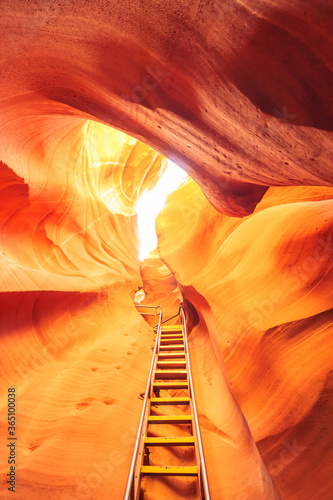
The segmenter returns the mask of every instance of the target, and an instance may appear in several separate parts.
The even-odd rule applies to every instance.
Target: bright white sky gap
[[[157,247],[157,238],[155,228],[155,219],[165,204],[166,196],[178,188],[184,181],[188,177],[186,172],[169,160],[167,169],[156,185],[151,191],[143,193],[137,205],[137,212],[138,234],[140,242],[139,251],[139,258],[141,261],[148,257],[150,253]]]

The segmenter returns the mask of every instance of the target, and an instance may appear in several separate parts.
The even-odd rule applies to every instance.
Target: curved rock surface
[[[332,499],[331,363],[332,313],[332,113],[332,5],[324,0],[171,1],[162,2],[65,0],[1,2],[0,159],[0,378],[0,436],[7,436],[7,387],[17,388],[17,500],[122,499],[150,364],[153,331],[133,307],[134,292],[143,286],[146,304],[162,303],[167,317],[175,312],[181,299],[188,315],[191,353],[200,419],[213,500],[328,500]],[[141,194],[155,185],[166,168],[168,158],[184,168],[193,179],[168,197],[167,205],[157,220],[158,250],[141,265],[138,256],[136,204]],[[191,489],[181,490],[176,480],[153,485],[146,499],[194,497]],[[0,440],[0,496],[6,500],[14,494],[7,489],[7,451]]]
[[[1,107],[2,123],[7,123],[6,113],[10,110],[27,119],[33,114],[67,114],[94,118],[119,128],[144,141],[189,171],[215,206],[229,215],[241,216],[251,213],[269,185],[328,185],[332,183],[332,48],[331,27],[333,12],[329,2],[299,0],[291,6],[288,0],[235,2],[231,0],[212,2],[181,0],[162,5],[156,1],[144,4],[127,0],[121,3],[99,1],[94,3],[83,1],[27,4],[22,0],[2,5],[2,34],[4,42],[1,47],[2,75]]]
[[[329,498],[332,487],[329,477],[332,457],[332,435],[328,428],[331,415],[328,401],[331,396],[332,304],[333,235],[332,228],[333,218],[332,189],[312,188],[271,188],[253,214],[242,220],[221,215],[212,208],[198,188],[189,183],[170,196],[168,205],[157,218],[160,255],[174,273],[180,285],[189,313],[195,309],[199,315],[210,314],[210,322],[196,317],[190,337],[197,381],[203,431],[208,417],[215,431],[214,437],[203,435],[211,452],[212,470],[218,456],[229,456],[227,450],[211,451],[218,446],[220,431],[228,428],[226,422],[228,407],[225,393],[219,406],[217,394],[222,395],[223,391],[214,389],[214,379],[223,375],[244,416],[280,497],[289,499],[308,498]],[[237,492],[232,474],[219,471],[214,481],[215,486],[221,480],[219,491],[223,498],[251,497],[251,486],[255,485],[254,457],[247,453],[247,461],[252,461],[249,481],[241,466],[241,450],[235,469],[246,483],[246,488]],[[220,445],[226,447],[229,441],[240,447],[239,432],[242,427],[239,423],[230,426]],[[224,357],[219,366],[208,351],[213,348]],[[185,234],[182,230],[184,225],[192,229]],[[259,488],[252,498],[261,498]],[[230,491],[224,491],[230,480]],[[299,484],[294,484],[293,477],[298,478]],[[323,431],[327,437],[322,441]]]
[[[165,321],[178,313],[179,306],[182,299],[177,282],[173,275],[165,264],[161,260],[158,255],[151,255],[150,258],[145,259],[141,267],[141,274],[143,285],[143,289],[145,292],[145,300],[140,304],[161,305],[163,309],[163,318]],[[170,320],[170,325],[174,322]]]

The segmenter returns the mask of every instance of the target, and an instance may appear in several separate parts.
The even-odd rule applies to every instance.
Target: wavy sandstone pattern
[[[168,2],[81,0],[50,2],[15,0],[1,3],[0,164],[0,378],[0,436],[6,436],[6,389],[14,385],[17,390],[17,500],[122,499],[151,356],[152,330],[133,308],[134,291],[144,286],[147,303],[163,302],[167,316],[177,310],[181,296],[189,318],[191,356],[213,500],[330,500],[332,496],[331,363],[332,313],[332,87],[332,5],[324,0],[250,0],[172,0]],[[194,178],[167,198],[167,205],[157,219],[158,251],[141,265],[137,256],[136,203],[142,192],[154,186],[166,168],[167,158],[173,160]],[[153,485],[147,499],[194,497],[189,489],[182,491],[175,480]],[[0,497],[13,498],[6,484],[8,468],[4,442],[0,440]]]
[[[201,398],[203,426],[207,417],[220,431],[228,428],[225,421],[222,426],[218,419],[226,419],[225,396],[219,405],[214,383],[218,373],[225,373],[233,395],[240,407],[281,498],[329,498],[331,485],[328,479],[332,447],[326,442],[322,444],[319,435],[329,424],[330,417],[326,401],[330,393],[332,318],[332,255],[333,251],[332,228],[332,189],[276,188],[269,190],[253,215],[242,220],[229,218],[214,211],[198,190],[193,190],[191,203],[191,186],[187,185],[170,196],[169,204],[157,218],[160,255],[174,272],[184,296],[188,302],[188,310],[204,311],[211,316],[209,322],[198,316],[192,326],[191,343]],[[251,470],[248,482],[246,472],[240,470],[242,454],[240,450],[235,468],[247,484],[245,491],[239,493],[239,498],[251,498],[250,487],[256,483]],[[223,498],[236,498],[233,474],[227,474],[223,479],[224,488],[230,487],[230,493],[223,491]],[[237,423],[222,440],[235,442],[240,446],[238,433],[241,426]],[[213,345],[223,356],[219,367],[209,352]],[[218,456],[226,456],[222,448],[210,457],[213,469]],[[192,228],[184,234],[181,229],[185,225]],[[218,439],[214,435],[214,445],[218,448]],[[292,477],[298,478],[299,486],[294,483]],[[253,498],[261,498],[257,490]],[[208,394],[212,384],[213,395]]]

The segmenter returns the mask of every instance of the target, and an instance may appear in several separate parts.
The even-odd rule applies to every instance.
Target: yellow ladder
[[[202,500],[210,500],[210,495],[196,406],[193,387],[188,349],[185,315],[182,306],[179,311],[182,324],[176,325],[162,326],[162,310],[160,313],[159,322],[156,332],[155,347],[144,400],[140,423],[124,500],[139,500],[142,478],[149,476],[193,476],[197,478],[199,495]],[[192,466],[166,465],[149,465],[149,448],[157,446],[179,446],[194,447],[196,459],[196,465]],[[191,434],[178,437],[167,436],[159,437],[148,436],[151,427],[161,424],[190,424]],[[151,409],[158,408],[159,411],[169,405],[190,405],[190,414],[154,415]],[[160,391],[178,390],[183,389],[189,395],[180,397],[167,394],[160,395]]]

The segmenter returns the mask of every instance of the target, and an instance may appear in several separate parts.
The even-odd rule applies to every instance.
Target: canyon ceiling
[[[330,500],[332,496],[332,378],[333,130],[333,3],[329,0],[95,0],[0,0],[0,311],[1,385],[0,414],[0,496],[5,500],[13,498],[7,482],[7,389],[15,386],[17,397],[17,456],[16,495],[17,500],[123,499],[152,353],[153,330],[134,308],[134,293],[143,286],[146,304],[163,304],[165,318],[174,313],[182,300],[188,317],[190,354],[212,500]],[[171,194],[156,221],[158,248],[142,263],[138,257],[136,206],[141,194],[156,184],[167,167],[168,158],[187,171],[191,179]],[[146,500],[194,498],[190,490],[182,490],[174,477],[147,489]]]

